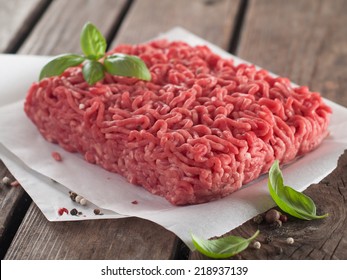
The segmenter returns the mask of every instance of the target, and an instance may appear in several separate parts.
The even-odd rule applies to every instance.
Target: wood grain
[[[0,52],[11,52],[16,46],[23,37],[28,31],[35,19],[46,6],[50,2],[47,0],[14,0],[10,1],[6,0],[0,0]]]
[[[347,18],[344,13],[347,3],[342,0],[327,1],[321,0],[263,1],[249,0],[237,50],[238,55],[278,74],[288,77],[298,84],[308,85],[314,90],[321,91],[324,96],[346,106],[347,102],[346,87],[347,38],[346,34]],[[36,206],[32,204],[14,238],[7,252],[5,259],[171,259],[176,257],[179,241],[174,235],[156,224],[145,220],[134,218],[115,220],[52,223],[47,221]],[[248,249],[236,257],[244,259],[347,259],[346,187],[347,155],[345,151],[336,170],[321,182],[308,188],[306,192],[316,201],[319,213],[327,212],[331,215],[327,219],[305,222],[292,218],[280,229],[273,229],[265,224],[257,225],[251,220],[229,233],[235,235],[250,236],[258,227],[262,232],[258,239],[262,242],[262,250]],[[176,1],[134,0],[122,22],[112,45],[119,43],[138,43],[149,39],[177,25],[181,26],[227,50],[235,29],[235,19],[242,0],[213,0]],[[25,54],[56,55],[65,52],[80,52],[79,35],[82,25],[88,20],[94,22],[110,41],[117,30],[130,1],[122,0],[117,1],[109,0],[96,1],[80,0],[73,1],[63,0],[54,0],[39,20],[18,52]],[[22,188],[0,188],[0,246],[3,251],[3,240],[12,236],[6,233],[8,223],[15,220],[16,211],[26,199]],[[25,30],[25,26],[20,23],[19,15],[14,15],[14,30]],[[26,10],[21,5],[30,5],[34,0],[22,2],[15,0],[20,10]],[[15,32],[12,37],[7,34],[7,47],[13,38],[24,37]],[[285,239],[290,236],[296,240],[292,245],[285,244]],[[190,259],[200,259],[204,257],[197,253],[191,253]],[[0,164],[0,175],[11,174]],[[269,244],[264,241],[269,237],[273,238]],[[32,14],[29,9],[25,15]]]
[[[0,159],[0,246],[0,258],[3,258],[10,243],[15,234],[15,233],[19,226],[22,219],[30,204],[31,200],[25,192],[21,186],[14,187],[6,185],[1,182],[3,177],[8,177],[12,183],[15,179],[12,175],[6,168],[2,161]]]
[[[341,80],[347,73],[344,61],[346,57],[347,36],[342,36],[346,33],[347,19],[343,12],[346,8],[346,1],[284,1],[249,1],[248,8],[238,48],[238,55],[278,74],[289,77],[299,84],[308,85],[314,89],[321,91],[323,95],[343,105],[347,104],[346,94],[347,88],[346,82]],[[316,203],[319,213],[330,213],[329,217],[321,220],[303,221],[292,218],[282,227],[275,230],[264,224],[259,226],[251,220],[229,233],[235,235],[247,237],[252,235],[258,227],[262,232],[258,239],[262,244],[261,251],[250,248],[240,254],[236,258],[249,259],[347,259],[347,221],[346,216],[347,202],[347,151],[341,158],[335,171],[318,184],[312,185],[305,191]],[[286,244],[286,237],[293,237],[296,242],[292,245]],[[194,259],[206,258],[198,253],[193,253],[189,258]],[[270,237],[274,240],[266,245],[266,237]],[[326,86],[329,85],[329,91]]]
[[[291,1],[282,0],[274,1],[250,1],[249,3],[238,51],[239,56],[275,73],[289,78],[294,82],[300,85],[308,85],[312,90],[321,92],[323,96],[347,107],[347,96],[346,92],[347,86],[347,70],[346,66],[347,60],[347,18],[345,14],[347,7],[347,2],[343,0],[325,1],[308,0],[304,1],[297,0]]]
[[[19,50],[20,54],[58,55],[69,52],[74,52],[81,53],[80,44],[80,33],[84,24],[89,21],[95,24],[105,37],[109,37],[113,30],[127,3],[127,0],[102,0],[98,1],[78,0],[71,1],[67,0],[57,0],[52,3],[44,14],[31,34]]]
[[[174,248],[178,241],[172,233],[165,231],[158,225],[138,219],[126,219],[109,221],[101,220],[89,222],[54,224],[47,222],[45,217],[37,210],[36,206],[32,205],[30,210],[25,217],[9,250],[6,258],[65,259],[94,259],[153,258],[170,259],[175,252]],[[124,1],[115,1],[111,0],[95,1],[80,0],[76,1],[58,0],[52,3],[22,47],[19,52],[27,54],[40,54],[51,55],[64,52],[80,52],[79,39],[80,30],[86,21],[90,20],[106,35],[112,33],[123,8],[128,3]],[[38,234],[31,234],[36,229]],[[34,250],[39,245],[40,250]],[[56,248],[48,251],[47,248]],[[156,243],[161,244],[157,248]],[[65,9],[68,4],[69,9]],[[99,239],[104,243],[99,243]]]
[[[168,259],[173,257],[176,252],[178,240],[173,234],[152,223],[138,219],[124,219],[116,221],[103,221],[83,222],[79,225],[72,225],[65,223],[61,225],[48,223],[42,215],[37,211],[32,206],[16,236],[6,256],[10,259],[40,259],[91,258],[95,259],[104,258],[120,259],[125,258],[153,258]],[[202,34],[211,39],[215,38],[218,44],[227,47],[232,32],[234,16],[237,10],[239,1],[218,1],[210,6],[200,1],[177,1],[174,6],[170,1],[144,1],[136,1],[130,10],[125,22],[120,29],[119,40],[123,41],[124,36],[143,41],[150,38],[135,38],[140,34],[147,36],[154,37],[166,27],[170,28],[185,22],[190,22],[191,26],[195,26],[193,31]],[[45,54],[51,54],[74,51],[78,48],[79,41],[75,42],[70,39],[76,37],[85,19],[73,18],[74,28],[68,28],[71,23],[71,17],[80,5],[76,3],[67,14],[56,13],[66,5],[66,1],[59,1],[52,4],[38,24],[31,35],[20,50],[20,53]],[[93,15],[96,21],[105,20],[104,24],[98,25],[104,34],[109,33],[112,28],[111,24],[116,19],[106,18],[113,13],[102,11],[98,3],[98,15]],[[39,248],[56,247],[55,241],[59,239],[59,249],[46,252],[32,248],[32,244]],[[210,14],[211,18],[208,31],[205,25],[200,23]],[[136,249],[138,236],[149,236],[144,240],[140,240],[141,249]],[[103,244],[109,240],[110,234],[118,232],[117,236],[112,236],[112,245]],[[144,21],[150,25],[141,30],[131,26],[143,26]],[[147,10],[147,19],[141,17],[143,8]],[[32,228],[38,228],[39,234],[30,234]],[[152,17],[150,10],[156,6],[154,13],[157,17]],[[83,238],[86,245],[82,246],[77,241]],[[97,238],[103,241],[94,249]],[[80,229],[88,226],[88,235]],[[95,5],[91,6],[85,12],[96,9]],[[100,237],[102,227],[106,237]],[[76,242],[71,239],[71,234],[76,235]],[[65,23],[57,27],[56,21]],[[223,36],[215,36],[219,32],[224,32]],[[89,250],[95,250],[95,253],[91,254]],[[111,253],[103,255],[104,251]],[[165,10],[165,17],[161,15]],[[109,250],[109,245],[114,250]],[[128,28],[134,32],[128,32]],[[148,30],[147,34],[142,32]]]
[[[224,0],[210,1],[194,0],[190,1],[180,0],[173,1],[169,0],[163,0],[159,1],[153,0],[142,0],[140,1],[135,1],[125,18],[123,23],[112,46],[121,43],[139,43],[147,41],[176,26],[180,26],[225,49],[228,49],[235,22],[235,17],[238,11],[240,4],[240,0]]]
[[[314,200],[317,206],[317,214],[329,213],[328,218],[309,221],[300,220],[289,216],[288,222],[283,223],[282,227],[275,229],[267,223],[256,224],[252,219],[225,235],[234,235],[247,237],[254,233],[258,228],[261,232],[257,239],[262,245],[260,250],[256,250],[251,246],[232,259],[324,259],[343,260],[347,259],[347,153],[347,149],[344,154],[340,157],[337,168],[319,183],[311,186],[303,192]],[[207,259],[206,257],[197,252],[193,252],[190,257],[192,259]],[[295,242],[290,245],[285,242],[288,237],[294,238]]]
[[[99,220],[75,222],[48,222],[36,206],[33,203],[28,212],[24,222],[19,229],[20,234],[16,236],[11,246],[6,255],[6,259],[91,259],[173,259],[176,248],[175,235],[154,223],[149,221],[137,218],[127,218],[115,220]]]
[[[0,0],[0,52],[12,51],[15,47],[17,43],[21,40],[32,24],[35,18],[46,5],[48,1],[44,0],[18,0],[8,1]],[[0,257],[3,258],[8,247],[30,203],[30,198],[20,186],[15,188],[13,187],[5,186],[0,183]],[[9,177],[12,181],[14,179],[10,172],[6,168],[0,158],[0,182],[4,176]]]

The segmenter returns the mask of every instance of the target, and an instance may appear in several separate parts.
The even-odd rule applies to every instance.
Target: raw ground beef
[[[148,82],[130,78],[107,75],[102,81],[90,87],[83,79],[80,67],[69,68],[59,77],[46,78],[30,87],[25,104],[25,111],[47,140],[58,144],[68,151],[82,153],[88,162],[97,164],[110,171],[121,174],[134,184],[142,186],[152,193],[164,197],[173,204],[180,205],[201,203],[224,197],[239,189],[242,185],[255,179],[261,174],[267,172],[275,159],[285,163],[314,149],[327,135],[328,117],[331,112],[318,93],[312,92],[306,87],[292,88],[289,79],[271,76],[264,70],[256,70],[253,65],[234,65],[232,60],[224,59],[213,53],[205,46],[192,47],[182,42],[170,42],[160,40],[135,46],[125,45],[119,46],[111,52],[139,55],[150,69],[152,80]]]

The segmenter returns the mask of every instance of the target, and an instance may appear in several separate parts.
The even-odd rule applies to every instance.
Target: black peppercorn
[[[253,218],[253,221],[257,224],[261,224],[262,223],[264,219],[262,215],[260,214],[256,216]]]
[[[76,210],[75,208],[71,210],[70,213],[71,215],[75,216],[79,215],[78,214],[77,208]]]
[[[264,243],[268,244],[272,242],[273,241],[273,237],[271,236],[266,236]]]
[[[71,200],[75,202],[76,200],[77,194],[75,192],[71,192],[70,190],[69,195],[71,199]]]
[[[286,215],[283,214],[279,216],[281,217],[279,218],[282,222],[283,223],[287,222],[288,218]]]
[[[271,224],[271,227],[275,229],[282,227],[282,221],[280,220],[276,220],[275,222]]]
[[[271,224],[280,219],[281,213],[274,209],[272,209],[268,211],[265,216],[265,219],[267,223]]]

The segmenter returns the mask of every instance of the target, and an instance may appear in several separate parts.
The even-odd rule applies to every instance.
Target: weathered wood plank
[[[12,52],[13,49],[27,32],[30,27],[35,20],[38,14],[46,7],[50,0],[14,0],[10,1],[6,0],[0,0],[0,52]]]
[[[344,12],[347,8],[347,2],[342,0],[330,1],[317,1],[313,0],[303,1],[298,0],[292,1],[279,0],[281,1],[250,1],[238,51],[239,56],[275,73],[289,78],[294,82],[300,85],[308,85],[314,90],[321,92],[324,96],[342,105],[347,106],[347,97],[345,93],[347,88],[347,82],[345,78],[347,74],[346,64],[347,60],[347,38],[346,33],[347,19]]]
[[[326,96],[344,105],[346,97],[339,93],[346,89],[345,81],[341,77],[347,76],[343,66],[346,55],[345,51],[346,39],[343,33],[346,23],[343,15],[344,1],[270,1],[250,1],[244,30],[238,50],[239,55],[276,73],[289,77],[299,84],[307,84],[321,91]],[[48,223],[36,207],[32,205],[6,256],[9,259],[71,259],[151,258],[156,259],[171,258],[177,240],[174,236],[155,224],[134,218],[114,221],[95,221],[76,223]],[[292,220],[276,231],[268,229],[265,225],[261,226],[263,240],[267,234],[272,236],[274,241],[262,247],[260,251],[248,250],[241,254],[241,258],[263,258],[299,259],[303,258],[322,259],[329,258],[346,259],[346,193],[345,182],[346,166],[345,153],[336,171],[319,185],[310,188],[306,191],[317,203],[319,211],[331,213],[330,217],[324,220],[305,222]],[[181,22],[180,16],[172,12],[173,17],[163,16],[152,4],[154,13],[147,9],[150,16],[144,16],[140,23],[136,14],[140,17],[144,1],[134,1],[134,5],[120,30],[119,35],[114,42],[142,42],[176,25],[180,25],[226,49],[228,44],[220,29],[213,27],[214,33],[209,33],[201,27],[200,31],[189,26],[188,22],[199,22],[187,18],[187,23]],[[69,21],[69,17],[61,17],[53,15],[60,12],[55,9],[34,31],[30,41],[20,50],[22,53],[53,54],[70,51],[79,51],[78,33],[84,21],[79,18]],[[243,226],[234,230],[232,234],[248,236],[258,227],[250,221]],[[283,238],[289,235],[295,238],[296,242],[291,246],[283,244]],[[150,31],[146,35],[147,25],[154,21],[159,30]],[[102,31],[111,34],[114,27],[114,20],[110,26],[102,27]],[[147,238],[141,239],[133,235],[138,230],[144,231]],[[136,244],[138,240],[144,242],[141,252],[137,252]],[[74,25],[76,21],[81,23],[79,27],[72,27],[74,34],[65,22]],[[152,247],[159,241],[154,238],[158,233],[161,237],[160,246]],[[315,16],[323,18],[327,26],[314,22],[320,20]],[[71,35],[78,40],[74,42],[67,40]],[[220,16],[219,21],[231,21]],[[145,253],[153,247],[155,253]],[[205,12],[204,23],[210,15]],[[200,255],[194,254],[190,258],[200,258]],[[213,5],[218,5],[227,1],[218,1]],[[165,251],[165,244],[170,244],[169,249]],[[278,254],[278,247],[282,247],[282,253]],[[57,20],[61,20],[59,26],[55,26]],[[76,4],[75,9],[84,10]],[[334,46],[329,45],[329,40],[334,42]],[[299,38],[305,43],[295,42]],[[95,9],[100,9],[100,1]],[[329,196],[329,201],[321,199]],[[175,11],[174,6],[166,5]],[[110,246],[104,244],[111,240]],[[276,42],[273,47],[269,42]],[[55,43],[48,42],[51,38]],[[194,18],[194,12],[189,16]],[[304,239],[309,235],[310,240]],[[100,27],[99,23],[91,19]],[[328,32],[336,28],[335,32]],[[66,35],[63,40],[58,39]],[[38,244],[39,251],[35,249]],[[168,19],[173,21],[168,24]],[[104,240],[103,235],[108,235]]]
[[[0,52],[12,52],[34,22],[37,15],[46,7],[49,2],[48,0],[20,0],[8,1],[0,0]],[[13,237],[30,203],[30,198],[20,186],[15,188],[6,186],[3,186],[0,182],[0,257],[3,258],[11,240]],[[5,176],[14,179],[3,163],[0,158],[0,180]]]
[[[90,258],[97,259],[110,258],[121,259],[125,258],[164,259],[172,258],[177,246],[178,239],[172,234],[156,224],[139,219],[127,219],[108,221],[96,221],[77,223],[66,223],[60,224],[47,222],[33,204],[19,230],[6,256],[7,259],[61,259]],[[143,37],[141,42],[157,35],[161,32],[177,25],[182,25],[187,28],[194,26],[193,31],[213,41],[227,49],[233,27],[232,23],[240,1],[218,1],[212,5],[213,9],[199,1],[186,2],[181,0],[174,4],[170,1],[136,1],[126,21],[127,27],[121,26],[120,39],[126,34],[128,39],[136,39],[138,43],[138,37],[144,30],[148,31],[147,38]],[[62,2],[53,3],[24,45],[20,50],[21,53],[55,54],[70,51],[75,51],[79,43],[77,34],[85,20],[73,19],[74,28],[68,29],[73,11],[66,15],[58,15],[58,11],[64,7]],[[208,15],[212,18],[210,28],[202,23]],[[149,17],[139,18],[143,7],[147,9]],[[167,10],[165,18],[160,15],[162,7]],[[104,34],[108,32],[103,26],[92,20],[98,25]],[[150,11],[153,7],[157,7],[154,13],[158,16],[153,18]],[[137,25],[144,27],[144,23],[150,24],[140,31]],[[63,22],[65,26],[56,26],[57,21]],[[34,248],[54,248],[46,252],[41,249]],[[104,17],[95,16],[97,20],[101,18],[107,22]],[[141,243],[141,249],[136,249],[137,245]],[[80,5],[74,4],[74,11]],[[82,228],[88,228],[88,235]],[[77,37],[76,41],[72,42],[71,38]],[[91,6],[90,11],[97,8]],[[188,26],[182,22],[190,22]],[[226,36],[216,36],[221,33]],[[79,240],[84,240],[82,246]],[[139,235],[142,239],[138,243]],[[32,233],[33,228],[38,230]],[[222,13],[223,17],[217,15]],[[111,245],[107,244],[111,240]],[[179,15],[179,19],[175,18]]]
[[[28,212],[24,222],[19,229],[20,234],[16,236],[6,256],[6,259],[115,259],[168,259],[172,258],[176,248],[175,235],[154,223],[149,221],[137,218],[128,218],[116,220],[101,220],[74,222],[48,222],[36,206],[32,204]]]
[[[311,197],[315,202],[317,206],[317,214],[329,213],[328,218],[309,221],[300,220],[295,218],[289,217],[288,222],[283,223],[282,227],[276,229],[272,228],[269,224],[263,223],[259,225],[251,220],[227,234],[247,237],[254,233],[258,228],[261,232],[257,239],[262,243],[261,250],[253,249],[251,246],[234,258],[240,259],[338,259],[343,260],[347,259],[347,163],[347,149],[344,154],[340,157],[337,168],[329,175],[318,184],[311,185],[304,193]],[[192,259],[207,259],[195,251],[191,256]],[[289,237],[294,238],[294,244],[287,244],[285,240]]]
[[[127,0],[103,0],[97,1],[77,0],[73,1],[65,0],[55,0],[49,7],[33,31],[20,49],[18,53],[27,54],[54,55],[70,52],[74,52],[81,53],[80,46],[80,33],[83,26],[87,21],[93,22],[107,38],[112,33],[115,26],[127,3]]]
[[[344,62],[347,58],[346,48],[347,44],[346,30],[347,22],[344,12],[347,8],[346,1],[284,1],[250,1],[248,7],[238,50],[239,56],[280,75],[288,77],[298,84],[308,85],[315,90],[321,91],[324,96],[343,105],[347,106],[347,97],[344,93],[347,89],[347,83],[342,77],[347,76],[347,71]],[[320,213],[330,213],[329,217],[325,219],[312,221],[303,221],[292,218],[280,228],[275,230],[264,224],[260,225],[261,234],[258,239],[262,244],[261,250],[248,249],[240,254],[238,258],[249,259],[347,259],[347,221],[346,217],[347,201],[347,151],[341,158],[335,171],[320,183],[309,187],[305,192],[315,201]],[[248,221],[243,225],[229,233],[241,236],[251,236],[259,226],[252,221]],[[287,237],[293,237],[296,242],[289,246],[285,241]],[[205,258],[196,252],[191,254],[190,259]],[[267,245],[265,240],[269,235],[274,240]]]
[[[14,187],[10,186],[0,183],[0,258],[3,258],[10,243],[15,233],[18,228],[23,217],[29,206],[31,201],[29,197],[25,192],[21,186]],[[0,179],[2,182],[2,178],[6,177],[10,178],[11,182],[15,180],[11,173],[7,170],[2,161],[0,159]]]
[[[6,255],[7,259],[104,259],[149,258],[168,259],[173,257],[178,240],[175,236],[158,225],[147,221],[133,218],[117,220],[105,220],[71,223],[49,223],[33,203],[19,229]],[[39,54],[52,55],[67,52],[80,52],[79,39],[80,30],[85,22],[90,20],[107,36],[111,36],[124,8],[128,1],[115,1],[111,0],[95,1],[80,0],[76,1],[56,0],[51,5],[21,48],[18,52],[26,54]]]
[[[240,0],[228,0],[210,1],[194,0],[190,1],[180,0],[173,1],[169,0],[155,1],[157,0],[144,0],[134,2],[125,19],[112,45],[120,43],[140,43],[149,40],[170,29],[176,26],[180,26],[204,38],[225,49],[228,49],[232,33],[234,28],[235,18],[240,6]]]

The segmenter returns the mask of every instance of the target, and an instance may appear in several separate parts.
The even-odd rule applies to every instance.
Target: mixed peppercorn
[[[275,209],[271,209],[264,214],[260,214],[256,216],[253,218],[253,222],[259,225],[261,224],[265,224],[269,225],[270,228],[274,230],[281,228],[283,224],[287,222],[288,220],[288,216]],[[273,242],[273,236],[271,235],[267,235],[264,240],[264,244],[269,244]],[[286,244],[290,245],[294,244],[295,241],[293,237],[288,237],[285,241]],[[261,248],[261,244],[258,240],[252,243],[254,249],[259,249]],[[283,252],[283,248],[279,246],[275,246],[275,253],[278,254],[282,254]]]
[[[87,200],[83,197],[74,192],[70,191],[69,192],[69,196],[72,201],[77,203],[83,206],[87,205]],[[79,216],[83,214],[80,210],[79,212],[76,208],[74,208],[69,211],[68,209],[64,208],[59,208],[58,211],[59,216],[62,216],[65,212],[65,214],[69,214],[73,216]],[[93,211],[95,215],[103,215],[103,214],[100,209],[97,208]]]

